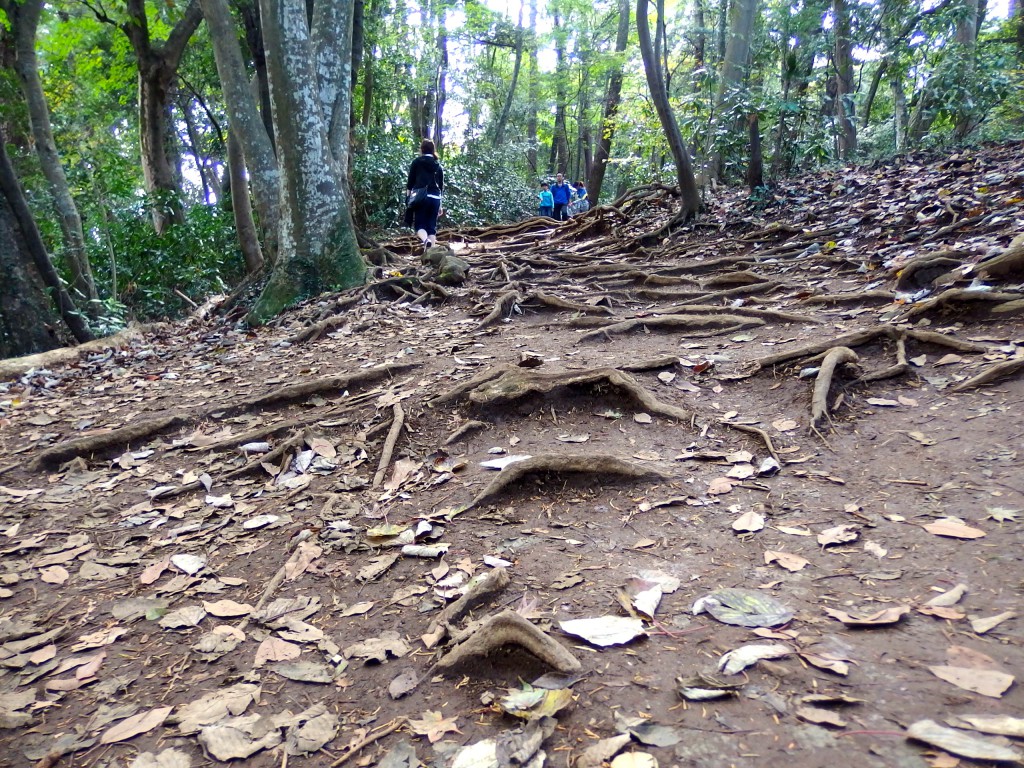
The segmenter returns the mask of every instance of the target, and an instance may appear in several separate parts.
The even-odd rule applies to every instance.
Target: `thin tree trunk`
[[[210,205],[213,192],[217,187],[216,179],[211,181],[207,158],[203,157],[201,149],[199,136],[187,100],[183,98],[179,100],[178,107],[184,121],[189,143],[189,149],[198,172],[203,190],[203,196],[205,204]]]
[[[373,56],[366,56],[363,67],[363,77],[362,96],[363,100],[362,107],[362,116],[361,123],[364,128],[369,128],[371,124],[373,109],[374,87],[374,77]]]
[[[538,174],[538,121],[539,99],[538,55],[537,32],[537,0],[530,0],[529,11],[530,47],[529,46],[527,137],[528,146],[527,153],[527,160],[531,173]]]
[[[735,114],[735,91],[744,83],[749,66],[753,27],[758,8],[758,0],[734,0],[730,10],[729,29],[715,102],[710,153],[704,174],[706,181],[722,179],[724,164],[724,157],[722,151],[723,133],[733,130],[741,124],[742,117]]]
[[[272,148],[274,144],[274,132],[269,90],[269,80],[266,67],[266,60],[262,37],[262,25],[259,5],[257,0],[235,0],[235,4],[239,9],[243,24],[246,43],[255,72],[255,79],[259,112]],[[225,30],[230,29],[234,26],[228,22],[227,26],[219,25],[217,34],[210,28],[215,50],[219,41],[218,34],[226,34]],[[206,15],[205,1],[201,0]],[[222,18],[230,20],[230,14]]]
[[[836,76],[835,116],[837,126],[839,153],[840,158],[845,161],[851,161],[857,150],[857,135],[855,111],[855,92],[851,29],[850,10],[846,0],[833,0],[833,10],[835,23],[834,36],[834,57]]]
[[[693,46],[694,48],[694,69],[702,69],[705,65],[705,51],[707,42],[704,0],[694,0],[694,21],[695,33]]]
[[[650,92],[675,162],[678,183],[682,200],[680,210],[677,215],[678,219],[685,221],[695,217],[701,207],[700,196],[693,170],[689,152],[670,106],[658,63],[655,59],[648,18],[648,0],[637,0],[636,16],[639,42]]]
[[[60,316],[78,342],[90,341],[93,337],[82,314],[78,311],[65,286],[50,259],[6,150],[6,136],[0,131],[0,195],[6,200],[23,244],[45,286],[50,290]]]
[[[439,22],[439,30],[437,41],[439,60],[436,82],[436,100],[434,116],[434,126],[433,139],[436,151],[440,154],[443,149],[444,127],[444,113],[447,97],[447,74],[449,66],[448,39],[446,25],[445,11],[442,6],[440,13]]]
[[[564,173],[568,170],[569,151],[567,133],[567,81],[568,67],[566,53],[567,31],[558,12],[555,12],[553,18],[556,54],[555,88],[556,92],[555,123],[553,137],[553,150],[554,160],[551,171]]]
[[[969,81],[973,79],[973,75],[976,68],[976,43],[979,26],[979,17],[985,7],[977,0],[967,0],[964,4],[964,13],[958,22],[956,32],[956,41],[962,48],[962,54],[965,60],[964,78]],[[962,142],[977,125],[977,116],[968,111],[956,115],[955,138],[958,142]]]
[[[620,101],[623,78],[624,55],[628,42],[629,32],[630,0],[618,0],[619,21],[616,38],[615,51],[619,59],[611,72],[604,102],[603,116],[600,135],[594,161],[589,174],[588,195],[595,206],[599,202],[616,126],[616,117]]]
[[[907,133],[907,100],[902,77],[898,74],[890,78],[890,86],[892,91],[894,108],[893,115],[895,142],[895,153],[900,154],[906,151]]]
[[[890,60],[886,58],[880,61],[873,74],[872,79],[865,102],[863,109],[861,121],[861,129],[867,129],[870,124],[870,115],[874,101],[876,97],[879,86],[883,77],[890,65]]]
[[[229,130],[227,139],[228,173],[232,210],[239,244],[246,266],[247,273],[251,275],[258,273],[265,264],[252,212],[243,152],[241,144],[234,132]]]
[[[512,107],[519,77],[523,55],[524,39],[524,30],[520,27],[517,32],[515,56],[512,76],[507,97],[495,128],[493,147],[500,147],[504,142],[504,134]]]
[[[87,254],[81,217],[71,192],[53,136],[49,110],[39,74],[35,45],[38,25],[44,0],[26,0],[20,5],[16,3],[7,8],[8,16],[13,28],[16,55],[15,66],[28,107],[28,114],[36,151],[42,171],[48,182],[55,210],[61,229],[66,262],[72,278],[72,288],[88,314],[94,317],[98,310],[98,295]]]

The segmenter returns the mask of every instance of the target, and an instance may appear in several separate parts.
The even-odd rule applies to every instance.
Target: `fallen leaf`
[[[944,366],[963,362],[964,358],[961,356],[950,352],[942,357],[933,364],[936,366]]]
[[[128,768],[192,768],[192,759],[189,754],[174,748],[167,748],[156,754],[149,752],[144,752],[137,755]]]
[[[937,441],[928,437],[923,433],[919,431],[911,431],[906,434],[917,442],[924,446],[930,446],[935,445]]]
[[[373,661],[379,663],[384,662],[389,655],[397,658],[401,658],[411,652],[411,648],[396,631],[385,631],[378,637],[368,639],[349,646],[342,651],[345,658],[361,658],[368,662]]]
[[[764,529],[765,516],[755,511],[748,511],[732,522],[732,530],[742,533],[747,532],[753,533]]]
[[[438,711],[427,711],[418,719],[409,719],[408,724],[414,734],[428,737],[427,738],[430,743],[436,743],[447,733],[462,733],[457,726],[457,716],[446,718]]]
[[[792,650],[787,646],[780,644],[751,644],[730,651],[721,656],[718,663],[718,669],[728,675],[737,674],[760,660],[781,658],[791,654]]]
[[[765,564],[770,564],[775,563],[787,570],[793,572],[799,571],[808,565],[809,561],[804,558],[797,555],[778,551],[773,551],[769,550],[764,552],[764,558]]]
[[[1024,759],[1024,753],[1016,749],[1006,741],[976,736],[942,726],[931,720],[924,720],[913,723],[907,730],[907,737],[969,759],[1005,762],[1018,762]]]
[[[796,709],[795,713],[798,718],[817,725],[826,725],[841,728],[845,728],[848,724],[836,712],[816,707],[804,706]]]
[[[985,508],[987,513],[986,519],[991,519],[1000,523],[1007,522],[1016,522],[1020,510],[998,507]]]
[[[948,666],[934,666],[928,668],[935,676],[960,688],[993,698],[999,698],[1014,683],[1014,676],[994,670]]]
[[[144,585],[148,585],[157,581],[164,572],[170,565],[170,558],[164,558],[164,559],[151,564],[145,568],[139,578],[140,583]]]
[[[633,419],[635,423],[642,424],[651,424],[653,420],[651,416],[646,413],[641,412],[633,414]]]
[[[149,731],[161,725],[170,713],[174,707],[168,706],[153,709],[125,719],[105,731],[100,738],[100,744],[110,744],[124,741]]]
[[[396,700],[404,696],[416,688],[421,679],[414,668],[408,668],[392,680],[388,687],[388,693],[391,698]]]
[[[211,615],[221,618],[228,618],[246,616],[250,614],[253,610],[253,606],[236,602],[228,599],[225,599],[214,602],[203,602],[203,608]]]
[[[179,721],[178,729],[181,734],[186,735],[197,733],[201,728],[215,723],[230,715],[237,716],[243,714],[250,704],[259,700],[261,690],[259,686],[251,683],[238,683],[229,687],[216,690],[202,696],[198,699],[180,706],[176,715]]]
[[[1007,611],[991,617],[985,618],[975,618],[970,620],[971,626],[973,631],[979,634],[983,634],[993,629],[1008,619],[1013,618],[1017,615],[1014,611]]]
[[[53,584],[60,585],[65,583],[69,577],[69,572],[61,566],[57,565],[43,569],[40,573],[40,577],[43,582]]]
[[[611,762],[611,768],[658,768],[659,764],[655,757],[647,753],[634,752],[617,755]]]
[[[966,714],[951,716],[947,721],[949,725],[960,728],[967,728],[989,734],[1008,736],[1016,738],[1024,738],[1024,718],[1013,717],[1006,715],[988,715],[980,714],[974,715]]]
[[[927,601],[925,604],[932,607],[946,607],[956,605],[968,591],[967,585],[960,583],[951,589]]]
[[[301,542],[285,564],[284,568],[286,581],[293,581],[300,577],[323,552],[323,548],[309,539]]]
[[[305,661],[297,662],[279,662],[270,666],[271,671],[285,678],[293,681],[322,684],[333,682],[334,676],[333,669],[323,662]]]
[[[697,615],[706,611],[719,621],[728,624],[749,627],[773,627],[788,623],[793,617],[793,612],[776,599],[758,592],[736,588],[728,588],[715,591],[695,601],[691,609],[692,614]]]
[[[168,629],[180,629],[194,627],[199,625],[208,614],[202,606],[194,605],[184,607],[175,611],[165,614],[159,621],[159,625]]]
[[[817,535],[817,543],[823,547],[837,544],[849,543],[857,540],[860,534],[859,526],[851,524],[845,524],[826,529]]]
[[[733,488],[733,482],[728,478],[724,477],[720,477],[712,480],[709,484],[707,492],[708,495],[723,495],[731,492]]]
[[[191,576],[196,574],[204,568],[207,562],[205,557],[186,553],[171,556],[170,560],[170,564],[184,573]]]
[[[269,661],[287,661],[300,657],[302,647],[271,635],[265,639],[257,649],[254,663],[254,667],[260,667]]]
[[[616,616],[605,616],[601,617],[570,620],[558,622],[562,632],[579,637],[594,645],[604,647],[628,643],[637,638],[644,635],[643,623],[640,619]]]
[[[359,570],[356,577],[358,581],[365,583],[375,580],[392,566],[401,556],[397,553],[389,553],[371,559],[369,564]]]
[[[897,407],[901,404],[899,401],[885,398],[872,398],[866,398],[866,404],[882,407]]]
[[[345,607],[338,612],[341,617],[350,617],[358,615],[362,615],[370,611],[376,603],[373,601],[364,601]]]
[[[281,743],[282,738],[279,728],[267,728],[263,715],[254,714],[246,716],[230,718],[207,726],[201,729],[198,740],[208,753],[220,761],[247,758],[264,749],[270,749]]]
[[[526,686],[525,690],[515,690],[500,699],[498,703],[502,710],[511,715],[527,720],[535,720],[544,717],[553,717],[559,712],[574,703],[571,689],[543,689]]]
[[[876,542],[869,541],[864,543],[864,550],[870,554],[880,559],[886,557],[889,551]]]
[[[599,740],[585,749],[576,760],[573,768],[599,768],[630,743],[631,737],[627,734],[623,734]]]
[[[582,583],[586,580],[579,572],[569,572],[557,577],[548,587],[552,589],[562,590],[570,588]]]
[[[772,422],[772,426],[779,432],[786,432],[794,430],[798,427],[798,423],[791,419],[781,419]]]
[[[905,605],[899,605],[889,607],[868,615],[853,615],[837,609],[825,608],[827,614],[848,626],[863,627],[886,625],[896,623],[910,611],[910,607]]]
[[[480,466],[488,469],[501,470],[513,463],[525,461],[532,458],[532,455],[511,455],[501,458],[480,462]]]
[[[986,536],[986,533],[982,530],[970,527],[958,520],[946,518],[932,523],[923,525],[924,530],[935,535],[939,536],[962,539],[976,539]]]

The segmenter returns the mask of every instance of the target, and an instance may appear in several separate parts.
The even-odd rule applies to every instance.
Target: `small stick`
[[[373,480],[372,487],[377,488],[382,484],[393,454],[394,448],[404,424],[404,411],[399,403],[394,403],[393,410],[394,415],[392,424],[384,444],[383,449],[378,468]]]
[[[312,532],[306,529],[294,536],[285,552],[285,562],[270,581],[253,610],[253,614],[262,609],[272,595],[284,580],[286,573],[286,566],[293,552],[301,542],[309,538]],[[248,627],[252,613],[237,625],[238,630],[243,631]]]
[[[372,732],[351,747],[348,752],[330,764],[330,768],[336,768],[342,765],[362,749],[399,729],[404,723],[406,719],[399,717],[384,726],[375,734]]]
[[[781,467],[782,463],[770,437],[765,430],[759,428],[751,425],[731,423],[723,420],[722,424],[736,430],[758,435],[762,438],[769,453]]]

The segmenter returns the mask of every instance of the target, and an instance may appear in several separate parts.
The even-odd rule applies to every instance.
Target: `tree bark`
[[[48,182],[56,214],[61,228],[65,259],[72,278],[71,287],[87,313],[94,317],[98,311],[98,296],[86,248],[81,217],[71,192],[53,136],[49,110],[39,74],[35,45],[38,25],[44,0],[25,0],[21,3],[4,3],[14,36],[16,56],[15,66],[28,107],[28,114],[36,151],[44,175]]]
[[[198,0],[190,0],[182,17],[162,44],[154,44],[150,37],[144,0],[125,0],[128,19],[119,26],[129,40],[135,57],[138,75],[139,127],[142,166],[146,191],[155,198],[151,211],[155,230],[162,234],[170,225],[184,221],[174,163],[168,150],[168,139],[171,134],[170,109],[176,72],[187,43],[204,18]]]
[[[343,289],[363,283],[366,271],[358,245],[339,158],[347,155],[348,99],[351,93],[351,7],[348,0],[321,0],[317,5],[312,33],[307,23],[305,5],[299,0],[260,0],[280,170],[281,197],[279,255],[270,279],[249,316],[250,323],[262,324],[296,301],[333,289]],[[335,39],[345,40],[343,57],[318,56],[313,40],[328,41],[325,29],[317,26],[341,22],[345,27],[334,29]],[[325,103],[342,110],[346,130],[335,135],[347,139],[332,145],[329,138],[330,124],[322,109]],[[316,61],[332,63],[342,72],[316,72]],[[320,92],[320,82],[339,89],[327,100]]]
[[[436,81],[436,99],[435,103],[433,139],[436,151],[440,155],[443,150],[444,142],[444,113],[447,97],[447,74],[449,66],[448,39],[446,24],[446,13],[443,5],[440,11],[437,41],[438,53],[439,58]]]
[[[530,43],[528,65],[528,77],[527,152],[527,161],[532,174],[536,174],[538,170],[538,120],[539,98],[538,54],[537,31],[537,0],[530,0],[529,15]]]
[[[520,27],[517,31],[515,56],[512,76],[507,97],[495,128],[493,147],[500,147],[504,142],[504,134],[514,101],[515,94],[519,77],[523,55],[524,39],[524,30]]]
[[[879,86],[884,75],[888,71],[890,64],[889,58],[884,58],[878,64],[872,76],[872,79],[865,102],[863,107],[861,121],[861,129],[867,129],[870,124],[870,115],[874,101],[876,97]]]
[[[693,170],[689,152],[670,106],[660,69],[655,58],[650,32],[648,16],[648,0],[637,0],[636,16],[639,42],[649,89],[675,162],[678,183],[681,196],[681,206],[676,218],[685,221],[695,217],[701,208],[700,196]]]
[[[214,48],[214,55],[229,120],[229,130],[234,133],[242,148],[265,248],[270,261],[276,259],[276,242],[280,211],[280,171],[272,141],[273,129],[269,132],[257,106],[257,101],[248,77],[227,0],[201,0],[202,10],[207,22]]]
[[[569,150],[568,146],[566,116],[567,108],[567,81],[568,68],[566,56],[567,31],[557,10],[553,16],[556,57],[555,86],[556,95],[555,116],[555,123],[552,141],[552,161],[550,171],[553,173],[560,172],[564,174],[567,170]]]
[[[705,180],[721,180],[723,173],[724,163],[722,149],[723,132],[733,130],[741,124],[742,117],[735,114],[735,90],[744,83],[749,67],[753,27],[758,8],[758,0],[734,0],[730,9],[728,35],[720,75],[713,116],[712,145],[705,171]]]
[[[594,161],[589,173],[588,195],[593,205],[598,205],[616,126],[616,117],[620,101],[623,78],[624,55],[628,42],[629,30],[630,0],[618,0],[619,21],[616,38],[615,50],[618,60],[611,72],[605,97],[601,130]]]
[[[844,162],[852,160],[857,150],[857,131],[855,115],[855,89],[853,64],[850,10],[846,0],[833,0],[834,26],[834,59],[836,74],[835,118],[837,127],[839,155]]]
[[[962,49],[962,54],[965,58],[964,75],[965,80],[969,82],[973,80],[976,67],[976,44],[978,32],[980,25],[980,16],[984,9],[984,5],[978,0],[967,0],[964,4],[964,13],[957,23],[956,36],[956,41]],[[956,141],[962,142],[977,125],[978,116],[969,111],[964,111],[956,115],[955,134]]]
[[[890,78],[890,85],[893,96],[893,115],[895,142],[894,150],[898,154],[905,152],[907,137],[907,101],[902,78],[898,74]]]
[[[239,245],[246,267],[247,274],[254,275],[262,269],[264,261],[250,202],[243,149],[234,131],[229,130],[227,139],[228,173],[232,211]]]
[[[93,337],[83,316],[76,308],[63,282],[52,264],[6,150],[6,135],[0,130],[0,195],[9,209],[21,246],[17,252],[27,254],[31,259],[39,276],[50,292],[56,304],[59,315],[78,342],[90,341]]]

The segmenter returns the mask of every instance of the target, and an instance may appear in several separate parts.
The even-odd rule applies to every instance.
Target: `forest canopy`
[[[983,0],[679,0],[595,0],[159,0],[0,0],[0,262],[8,278],[0,292],[0,356],[25,354],[111,332],[131,321],[176,317],[212,294],[255,285],[251,322],[263,322],[298,299],[365,280],[363,249],[398,229],[407,167],[424,137],[434,140],[447,177],[444,226],[487,225],[535,215],[537,186],[557,173],[588,182],[592,204],[607,203],[633,186],[654,182],[681,187],[683,220],[712,203],[717,186],[749,183],[753,199],[771,206],[771,181],[832,163],[868,162],[908,151],[1014,138],[1024,134],[1024,5],[995,6]]]

